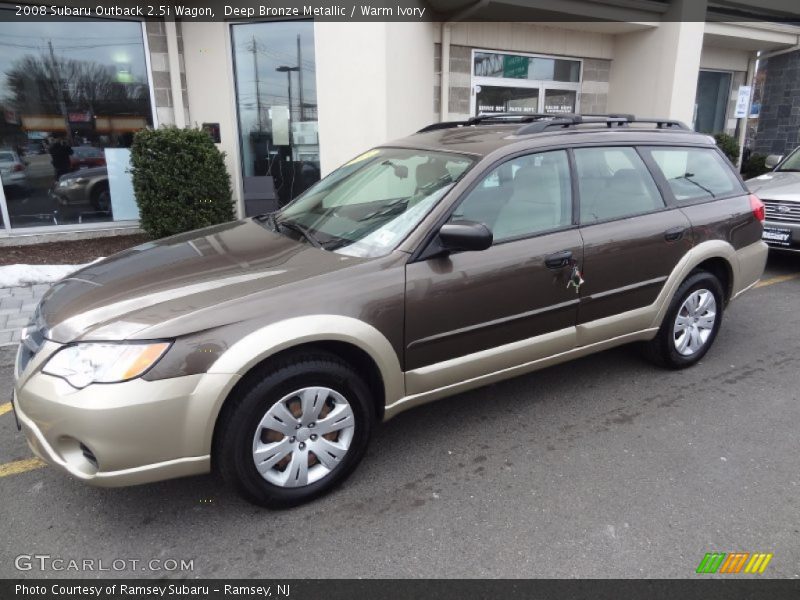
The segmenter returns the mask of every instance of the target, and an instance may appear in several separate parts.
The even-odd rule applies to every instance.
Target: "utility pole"
[[[256,41],[253,35],[250,49],[253,55],[253,60],[255,76],[256,99],[257,109],[257,120],[259,133],[263,131],[262,114],[262,110],[260,94],[260,88]]]
[[[62,79],[60,71],[54,52],[52,41],[48,39],[48,44],[51,63],[51,68],[54,78],[57,82],[57,91],[60,111],[64,122],[67,142],[72,146],[72,138],[70,125],[67,111],[66,102],[64,98],[64,82]]]
[[[299,119],[301,122],[305,120],[304,111],[303,88],[303,71],[302,64],[301,43],[300,34],[297,34],[297,58],[298,76],[299,98],[300,114]]]

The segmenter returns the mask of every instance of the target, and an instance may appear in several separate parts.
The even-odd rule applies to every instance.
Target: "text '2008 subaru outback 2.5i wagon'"
[[[268,506],[289,506],[318,496],[346,478],[363,456],[375,423],[425,402],[629,342],[641,342],[653,361],[671,368],[688,367],[702,358],[717,336],[725,306],[760,279],[768,251],[761,239],[764,210],[710,139],[674,121],[637,120],[630,116],[595,117],[535,115],[520,118],[480,117],[461,123],[440,123],[354,158],[277,212],[151,242],[87,267],[55,285],[44,297],[24,335],[17,359],[14,406],[31,447],[39,457],[80,479],[100,486],[122,486],[218,470],[251,501]]]

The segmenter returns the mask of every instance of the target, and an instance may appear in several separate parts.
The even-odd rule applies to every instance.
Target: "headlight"
[[[74,387],[80,389],[92,383],[108,383],[121,382],[138,377],[155,364],[164,354],[170,345],[167,341],[155,343],[82,343],[62,348],[51,357],[43,369],[44,373],[64,378]]]
[[[86,178],[69,178],[58,181],[59,187],[66,187],[74,185],[81,185],[86,184],[89,180]]]

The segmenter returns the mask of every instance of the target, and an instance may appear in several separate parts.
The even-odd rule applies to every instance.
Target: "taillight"
[[[15,163],[12,169],[12,171],[16,172],[23,171],[25,167],[23,164],[19,163]]]
[[[761,222],[765,221],[765,206],[761,200],[754,194],[749,195],[751,209],[755,218]]]

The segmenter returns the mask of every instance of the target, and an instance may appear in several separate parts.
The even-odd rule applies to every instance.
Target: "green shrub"
[[[735,165],[739,157],[739,144],[737,139],[732,136],[725,133],[718,133],[714,135],[717,145],[733,164]]]
[[[746,179],[754,178],[771,170],[766,167],[765,163],[767,156],[763,154],[753,153],[743,164],[741,169],[742,177]]]
[[[219,151],[208,134],[200,129],[181,129],[174,127],[141,130],[135,135],[131,151],[131,160],[134,190],[140,213],[140,224],[143,230],[154,239],[232,220],[234,215],[230,178],[224,163],[224,154]]]

